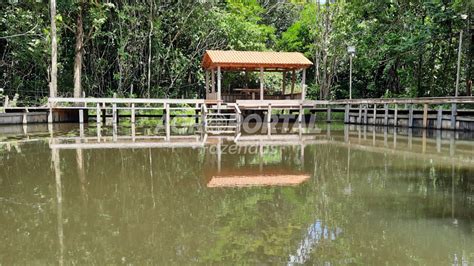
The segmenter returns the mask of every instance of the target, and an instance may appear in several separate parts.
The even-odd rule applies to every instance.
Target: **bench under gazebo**
[[[306,88],[305,84],[306,70],[313,63],[301,53],[295,52],[270,52],[248,51],[236,51],[208,50],[204,55],[202,61],[202,66],[205,71],[205,82],[206,100],[220,102],[234,102],[237,100],[279,100],[292,99],[305,100]],[[229,88],[224,94],[222,90],[222,72],[259,72],[260,85],[259,88],[250,88],[243,86],[236,88]],[[275,94],[269,94],[266,89],[264,77],[264,72],[282,72],[282,78],[281,91]],[[295,85],[298,71],[301,71],[301,92],[295,92]],[[291,76],[291,84],[288,92],[286,86],[286,80],[289,73]]]

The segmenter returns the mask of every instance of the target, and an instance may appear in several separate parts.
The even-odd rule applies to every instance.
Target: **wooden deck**
[[[377,125],[415,128],[413,127],[440,129],[463,130],[474,131],[474,96],[464,96],[462,97],[451,97],[391,99],[368,99],[336,100],[332,101],[285,99],[287,100],[246,100],[239,99],[232,103],[214,100],[196,99],[149,99],[127,98],[49,98],[48,106],[38,107],[3,107],[5,113],[18,113],[14,123],[45,122],[38,113],[42,112],[43,117],[47,114],[47,123],[70,121],[66,119],[61,120],[57,114],[61,112],[72,114],[77,122],[84,123],[91,119],[104,124],[107,118],[112,118],[112,123],[118,123],[120,118],[129,118],[131,123],[135,123],[137,117],[161,117],[167,126],[173,117],[194,117],[197,125],[202,125],[206,128],[217,126],[211,124],[217,120],[212,118],[210,114],[228,115],[227,119],[238,124],[242,122],[245,115],[256,112],[269,118],[268,114],[277,115],[283,112],[288,111],[298,114],[296,118],[299,123],[304,123],[308,114],[325,113],[327,122],[337,121],[338,117],[345,123],[354,124]],[[333,113],[344,113],[339,117]],[[233,130],[220,130],[226,132],[234,131]],[[34,119],[29,117],[35,115]]]

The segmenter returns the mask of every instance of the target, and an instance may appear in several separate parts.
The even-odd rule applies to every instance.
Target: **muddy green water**
[[[134,265],[155,264],[163,265],[212,264],[353,264],[390,265],[423,264],[427,265],[474,264],[474,142],[471,135],[457,136],[448,132],[393,132],[393,130],[321,125],[315,130],[301,135],[291,134],[284,140],[276,140],[267,135],[243,136],[236,141],[209,136],[166,140],[145,138],[158,133],[153,129],[137,128],[135,142],[127,137],[131,128],[119,128],[115,143],[110,128],[104,129],[98,143],[94,127],[86,127],[81,135],[79,128],[73,125],[55,125],[52,139],[46,126],[2,128],[0,140],[0,265],[25,264],[130,264]],[[186,135],[193,132],[181,129],[180,134]]]

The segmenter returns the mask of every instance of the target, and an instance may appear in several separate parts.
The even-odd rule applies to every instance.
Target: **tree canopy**
[[[307,71],[308,96],[312,98],[347,98],[349,88],[349,57],[346,46],[353,45],[357,50],[353,63],[353,97],[402,97],[454,95],[457,56],[461,30],[463,34],[460,95],[471,95],[473,71],[474,41],[472,19],[473,2],[469,0],[406,1],[402,0],[310,1],[264,1],[260,0],[194,1],[115,1],[69,0],[58,2],[56,19],[58,46],[58,96],[74,96],[83,91],[87,96],[104,97],[114,93],[126,97],[204,97],[204,75],[199,63],[206,49],[301,51],[316,64]],[[19,94],[24,104],[39,104],[49,93],[51,42],[50,37],[51,27],[48,1],[20,0],[0,3],[0,86],[6,95]],[[231,75],[227,78],[238,80],[238,76]]]

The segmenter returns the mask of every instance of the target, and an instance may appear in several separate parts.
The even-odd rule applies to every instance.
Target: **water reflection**
[[[311,253],[315,248],[315,246],[319,244],[321,240],[336,240],[336,237],[343,231],[338,228],[334,229],[328,228],[322,221],[318,220],[308,228],[303,240],[300,243],[294,255],[290,255],[290,257],[287,265],[298,265],[306,263],[310,259]]]
[[[366,264],[421,264],[472,263],[474,198],[473,191],[474,143],[469,140],[470,136],[448,132],[334,125],[323,124],[317,129],[300,128],[296,131],[232,136],[210,136],[198,133],[178,135],[154,134],[156,129],[128,127],[109,128],[62,126],[41,129],[29,128],[2,134],[0,168],[0,224],[3,228],[0,259],[1,264],[52,263],[56,260],[60,264],[115,264],[119,263],[158,264],[288,263],[329,264],[351,263]]]

